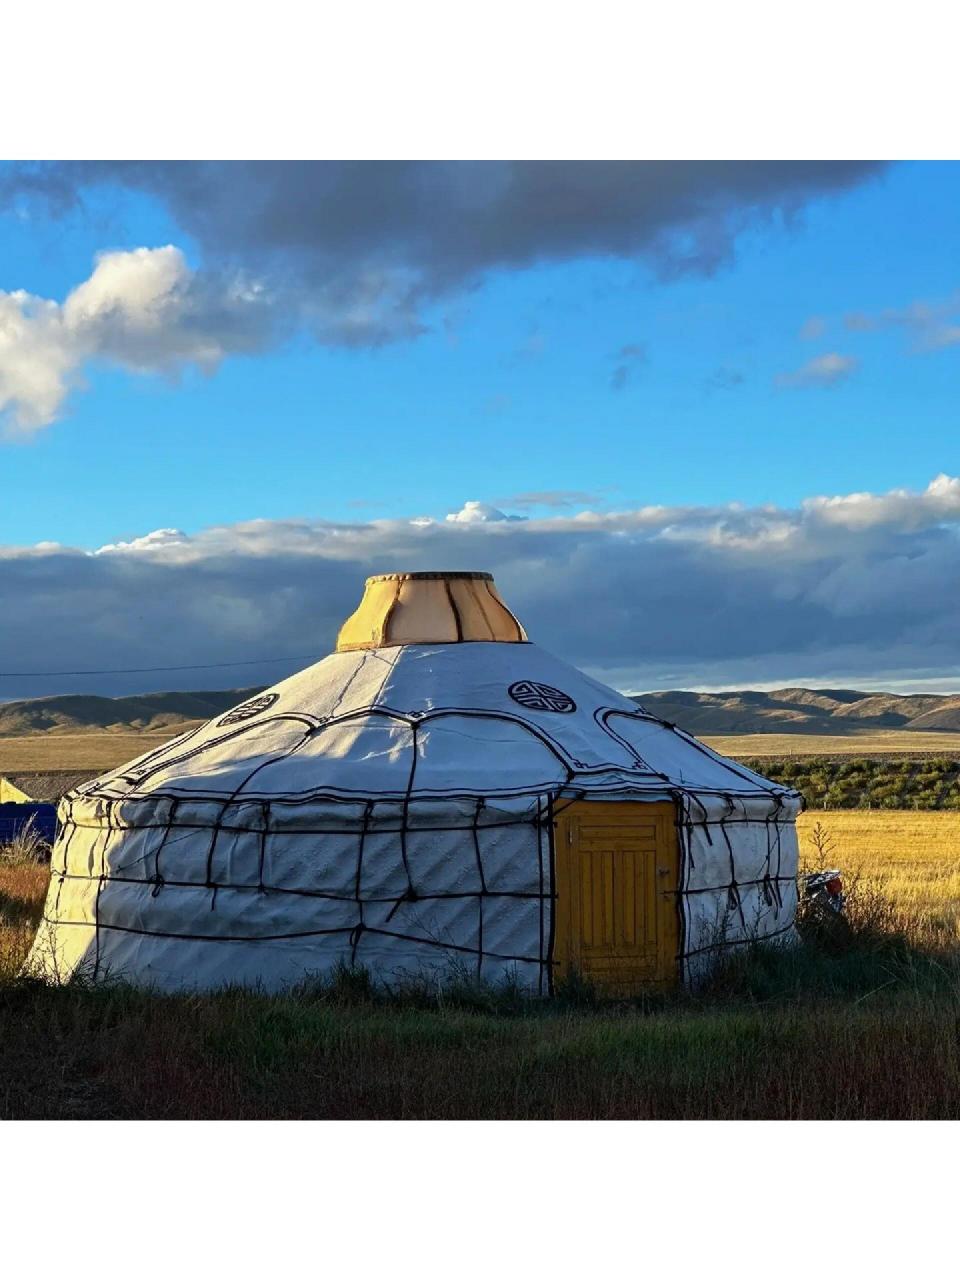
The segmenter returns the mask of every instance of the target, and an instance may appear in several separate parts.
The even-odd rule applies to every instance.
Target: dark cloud
[[[490,570],[534,640],[603,678],[629,688],[809,680],[855,683],[956,676],[960,597],[943,586],[960,579],[960,480],[940,476],[922,493],[859,494],[810,500],[798,508],[662,508],[512,521],[495,512],[457,521],[378,521],[350,524],[257,521],[187,536],[172,529],[92,554],[51,546],[0,551],[0,672],[211,663],[291,655],[291,663],[163,675],[58,679],[2,679],[2,696],[15,697],[81,689],[116,693],[163,687],[206,688],[273,681],[330,650],[340,622],[356,605],[366,574],[442,567]]]
[[[620,348],[615,357],[617,362],[611,375],[611,387],[615,390],[622,390],[627,384],[636,370],[647,362],[647,352],[645,344],[635,343],[629,343]]]
[[[201,248],[206,261],[261,271],[276,291],[284,291],[322,341],[368,345],[416,335],[422,327],[421,310],[429,300],[472,286],[490,272],[591,256],[646,259],[662,277],[712,273],[732,257],[739,233],[759,221],[794,218],[807,202],[843,191],[876,175],[884,166],[874,162],[501,162],[82,162],[8,166],[0,176],[0,200],[45,200],[58,213],[81,207],[88,189],[113,183],[158,198]]]
[[[500,505],[523,509],[543,508],[555,510],[567,509],[577,506],[590,506],[600,504],[605,501],[603,493],[595,491],[569,490],[545,490],[519,493],[497,500]]]
[[[705,389],[709,391],[722,391],[733,390],[745,383],[745,376],[741,370],[727,366],[721,366],[705,379],[704,384]]]

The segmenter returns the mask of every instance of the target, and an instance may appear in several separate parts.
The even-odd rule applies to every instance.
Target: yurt
[[[335,653],[200,727],[69,793],[61,803],[48,900],[26,969],[58,983],[80,974],[93,981],[117,980],[165,991],[243,985],[273,991],[328,977],[342,966],[361,966],[383,984],[465,977],[487,983],[513,982],[532,994],[547,995],[573,974],[620,995],[697,980],[717,957],[752,940],[789,940],[795,927],[798,795],[730,760],[532,643],[486,572],[391,573],[369,578],[360,606],[341,628]]]

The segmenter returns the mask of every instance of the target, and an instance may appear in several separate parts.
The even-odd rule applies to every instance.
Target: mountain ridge
[[[960,694],[896,694],[852,689],[788,687],[767,691],[746,689],[718,692],[666,690],[630,695],[640,706],[698,736],[767,733],[850,735],[881,729],[960,732]],[[181,731],[225,712],[263,689],[257,686],[230,690],[172,691],[114,697],[83,694],[58,695],[0,703],[0,738],[49,734],[110,733],[158,733]]]
[[[881,729],[960,732],[960,694],[898,694],[850,689],[821,689],[791,686],[768,691],[743,689],[711,693],[681,690],[670,690],[631,695],[632,699],[651,713],[677,724],[695,735],[783,733],[846,735]]]
[[[168,729],[180,730],[223,713],[263,688],[257,687],[209,691],[173,691],[111,697],[89,694],[68,694],[0,703],[0,737],[15,737],[49,733],[78,733],[98,730],[111,733],[150,732],[162,733]]]

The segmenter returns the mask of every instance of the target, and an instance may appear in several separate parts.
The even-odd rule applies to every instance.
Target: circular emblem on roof
[[[265,693],[250,699],[228,712],[217,721],[217,726],[221,727],[240,723],[257,715],[270,708],[278,699],[279,695],[275,693]]]
[[[522,680],[511,685],[508,690],[509,696],[515,701],[529,710],[563,713],[575,712],[576,704],[569,695],[549,685],[529,680]]]

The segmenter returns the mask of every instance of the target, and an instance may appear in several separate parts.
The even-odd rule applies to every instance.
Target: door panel
[[[559,977],[575,971],[604,991],[632,995],[650,987],[668,986],[676,980],[678,939],[677,900],[679,865],[674,806],[671,802],[576,802],[563,809],[555,821],[556,913],[554,944],[555,973]]]

